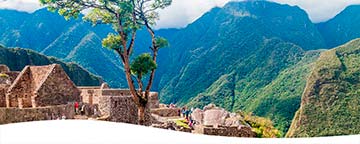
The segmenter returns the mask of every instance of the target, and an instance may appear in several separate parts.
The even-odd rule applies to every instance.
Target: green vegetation
[[[255,116],[250,113],[239,112],[240,115],[244,118],[244,122],[248,123],[252,128],[252,129],[257,135],[257,137],[262,138],[278,138],[282,135],[280,131],[275,128],[274,127],[271,120],[266,118],[262,117]]]
[[[214,103],[231,111],[235,111],[241,109],[247,112],[253,112],[259,116],[268,117],[274,121],[276,127],[284,133],[286,133],[287,129],[290,125],[293,115],[299,107],[302,92],[305,85],[307,73],[309,71],[310,63],[314,61],[318,56],[319,52],[315,51],[311,52],[304,52],[297,46],[286,43],[283,43],[279,40],[273,39],[267,41],[266,45],[262,46],[259,51],[249,58],[238,64],[239,65],[234,72],[222,76],[215,82],[204,92],[200,94],[190,101],[189,106],[196,107],[202,107],[210,103]],[[252,62],[255,65],[247,65]]]
[[[319,31],[323,36],[328,48],[332,48],[346,43],[353,39],[358,38],[360,37],[360,26],[356,23],[360,23],[360,5],[353,5],[346,8],[340,13],[333,18],[325,22],[317,24]]]
[[[304,87],[305,89],[306,80],[315,60],[318,58],[321,51],[308,51],[305,55],[299,62],[282,71],[273,81],[264,87],[256,91],[257,98],[254,99],[252,103],[247,109],[247,111],[251,111],[255,114],[261,116],[270,118],[274,123],[275,127],[282,131],[282,134],[285,134],[290,126],[292,120],[295,113],[298,109],[300,105],[301,97]]]
[[[71,20],[67,21],[62,17],[57,14],[49,12],[45,8],[36,11],[32,14],[10,10],[0,10],[0,21],[1,25],[0,34],[0,43],[8,47],[16,47],[29,48],[47,56],[52,56],[65,62],[74,62],[94,74],[100,76],[108,83],[112,86],[121,87],[126,87],[126,82],[122,67],[121,62],[116,60],[118,58],[115,53],[107,49],[103,49],[101,43],[102,38],[106,37],[107,32],[110,32],[111,28],[107,26],[95,27],[85,23],[81,20]]]
[[[360,36],[360,31],[358,23],[360,24],[359,5],[350,6],[331,20],[318,24],[313,24],[306,13],[298,7],[283,5],[265,1],[247,1],[245,2],[230,2],[222,8],[215,8],[205,14],[193,23],[182,29],[165,29],[153,31],[158,35],[168,39],[171,44],[170,48],[161,50],[158,59],[158,67],[152,90],[159,91],[161,102],[201,107],[210,103],[214,103],[231,111],[243,110],[272,120],[275,127],[285,134],[289,127],[292,119],[298,119],[303,114],[303,110],[299,110],[295,116],[295,112],[299,109],[307,78],[311,74],[314,63],[318,58],[320,51],[311,51],[317,49],[334,47]],[[53,56],[68,62],[73,61],[95,74],[100,75],[112,86],[121,87],[127,87],[124,70],[118,56],[108,49],[102,49],[101,41],[113,30],[108,26],[93,27],[79,20],[72,20],[66,21],[60,16],[42,9],[31,14],[7,10],[0,10],[0,43],[9,46],[27,47],[46,55]],[[357,82],[359,75],[355,72],[359,60],[354,53],[341,55],[339,48],[335,54],[327,54],[332,66],[324,62],[315,66],[324,66],[331,68],[341,67],[341,69],[332,71],[323,69],[317,73],[329,79],[334,75],[343,81],[330,81],[331,83],[335,82],[337,86],[325,87],[323,91],[332,91],[327,89],[332,87],[354,89],[358,87],[350,86]],[[134,55],[149,52],[150,42],[149,35],[146,29],[141,29],[137,33]],[[121,37],[109,37],[104,42],[106,47],[112,49],[120,44],[108,43]],[[158,36],[156,40],[157,46],[169,45]],[[345,95],[356,95],[356,91],[351,94],[344,91]],[[332,99],[333,103],[342,103],[336,99]],[[17,65],[9,63],[14,68],[20,69]],[[340,109],[339,114],[349,115],[346,112],[342,113]],[[92,17],[96,16],[99,11],[95,11]],[[31,62],[42,63],[37,60],[31,60]],[[329,115],[329,117],[341,117],[337,115]],[[88,19],[94,23],[96,19]],[[313,109],[314,113],[321,110]],[[104,18],[111,18],[106,14]],[[4,53],[4,59],[8,58]],[[352,100],[356,104],[358,100]],[[73,79],[78,77],[72,75]],[[353,108],[357,106],[347,106]],[[20,66],[24,65],[22,61]]]
[[[81,86],[95,86],[99,85],[103,82],[102,79],[90,73],[89,72],[78,65],[74,63],[65,63],[55,58],[49,57],[47,57],[41,54],[39,54],[34,51],[25,49],[17,48],[8,48],[0,47],[0,63],[3,64],[7,65],[12,71],[20,71],[27,65],[46,65],[56,63],[61,65],[70,78],[76,85]]]
[[[190,129],[189,125],[188,124],[187,120],[183,119],[176,119],[178,120],[174,120],[175,124],[178,126],[188,129]]]
[[[134,101],[138,108],[138,122],[141,126],[145,124],[145,116],[144,112],[146,107],[154,79],[158,53],[160,49],[168,46],[167,40],[156,35],[153,27],[159,18],[158,10],[163,9],[171,5],[172,0],[130,0],[124,1],[102,0],[96,0],[92,1],[84,0],[71,1],[63,0],[59,0],[55,1],[51,0],[39,0],[41,4],[45,5],[49,11],[57,12],[67,20],[71,18],[76,18],[81,17],[80,13],[85,10],[89,10],[82,19],[93,24],[93,26],[99,25],[112,26],[112,32],[108,32],[107,37],[102,39],[102,46],[111,50],[117,54],[118,58],[114,59],[121,61],[124,71],[129,89]],[[135,44],[136,32],[142,28],[147,29],[149,36],[151,54],[143,53],[138,56],[130,66],[131,60],[133,53]],[[149,78],[145,80],[141,78],[151,71]],[[137,75],[135,82],[132,72]]]
[[[9,75],[2,73],[0,73],[0,78],[8,78],[9,76]]]
[[[357,39],[337,48],[323,52],[318,60],[317,60],[309,78],[308,79],[305,90],[302,96],[301,106],[295,117],[287,134],[288,137],[302,137],[325,136],[359,134],[360,132],[360,112],[359,114],[360,106],[360,62],[360,39]]]

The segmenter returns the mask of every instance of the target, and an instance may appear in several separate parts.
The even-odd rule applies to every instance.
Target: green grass
[[[176,119],[178,120],[174,120],[175,124],[178,126],[188,129],[190,129],[190,128],[186,120],[184,119]]]

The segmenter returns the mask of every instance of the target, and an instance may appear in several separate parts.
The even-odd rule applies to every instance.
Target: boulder
[[[5,73],[10,72],[10,70],[8,66],[4,65],[0,65],[0,73]]]
[[[213,126],[224,125],[225,123],[226,118],[229,117],[229,113],[225,110],[224,109],[212,108],[214,109],[210,109],[205,111],[204,112],[203,124],[207,126]]]
[[[203,111],[200,109],[196,108],[192,113],[191,116],[192,120],[194,120],[196,124],[203,124]]]

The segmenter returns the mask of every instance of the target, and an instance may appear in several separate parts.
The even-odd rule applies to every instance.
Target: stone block
[[[180,114],[180,109],[178,108],[157,108],[155,109],[151,109],[151,113],[154,114],[158,115],[162,117],[172,117],[179,116]]]

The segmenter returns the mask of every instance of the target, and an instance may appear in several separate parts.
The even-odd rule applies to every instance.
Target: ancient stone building
[[[14,71],[10,71],[10,69],[5,65],[0,65],[0,107],[6,107],[6,100],[5,96],[6,92],[12,83],[16,78],[20,72]]]
[[[17,107],[21,108],[30,107],[41,107],[59,105],[67,104],[69,102],[80,101],[80,92],[74,84],[67,75],[60,65],[56,64],[44,66],[26,66],[20,73],[8,89],[6,93],[6,107]]]
[[[82,102],[91,106],[95,104],[98,108],[102,117],[106,117],[106,120],[110,121],[119,122],[123,122],[136,124],[138,120],[138,116],[137,107],[132,98],[130,91],[127,89],[112,89],[106,84],[102,84],[101,86],[85,87],[77,87],[81,92],[81,96]],[[154,92],[151,92],[149,98],[147,109],[147,113],[146,115],[147,119],[150,119],[150,109],[159,107],[158,93]]]

